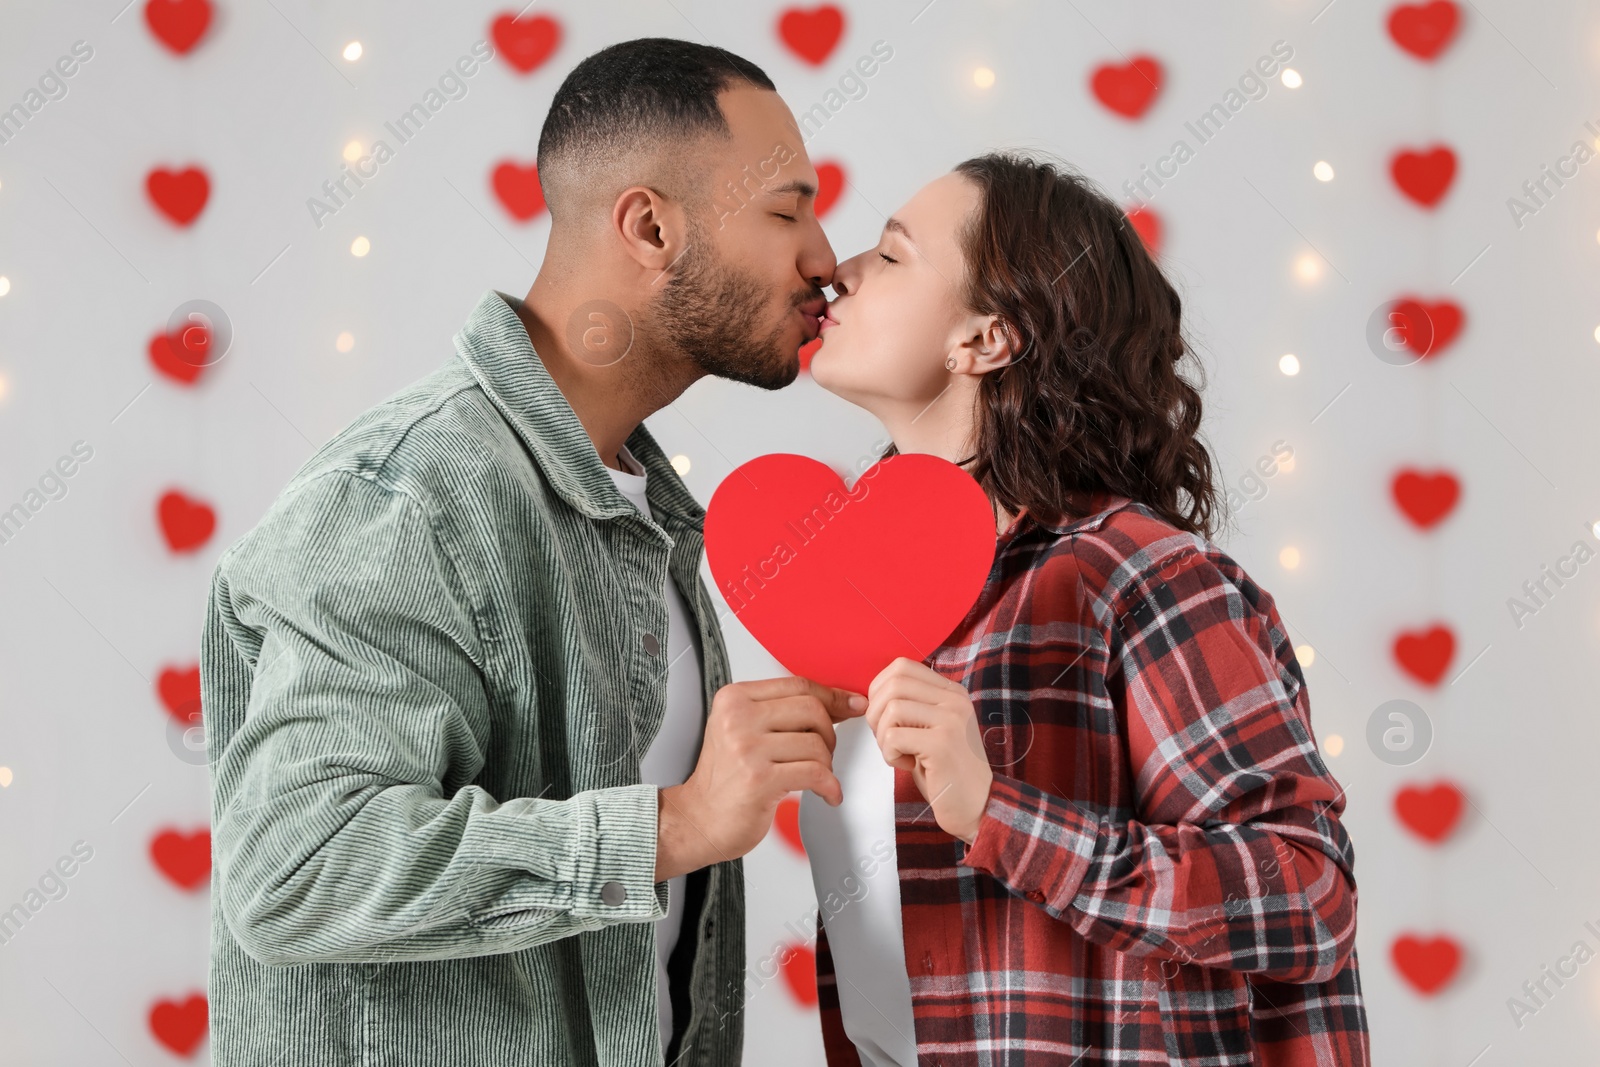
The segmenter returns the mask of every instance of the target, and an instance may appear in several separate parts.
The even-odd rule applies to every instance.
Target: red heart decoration
[[[810,363],[815,353],[821,347],[823,338],[818,337],[802,346],[799,350],[800,367],[804,371],[808,371]]]
[[[204,171],[196,167],[190,167],[180,171],[170,171],[163,168],[154,169],[146,177],[146,188],[149,198],[162,213],[178,226],[187,226],[200,214],[208,200],[210,188],[209,181]]]
[[[1453,632],[1445,625],[1436,625],[1427,630],[1401,633],[1393,643],[1393,655],[1403,670],[1421,683],[1431,686],[1439,684],[1453,657],[1456,643]]]
[[[203,502],[192,499],[177,491],[169,491],[160,498],[157,509],[160,526],[170,549],[174,552],[190,551],[199,548],[211,537],[215,527],[215,514],[213,509]]]
[[[1463,810],[1464,796],[1455,786],[1447,782],[1439,782],[1427,789],[1410,786],[1403,787],[1395,796],[1394,807],[1399,820],[1415,833],[1429,842],[1438,843],[1447,838],[1458,822]]]
[[[542,15],[521,19],[511,13],[503,13],[493,20],[491,32],[496,48],[511,65],[525,75],[543,65],[559,46],[562,36],[561,26],[555,19]]]
[[[1418,58],[1431,60],[1438,56],[1453,39],[1459,25],[1459,8],[1450,0],[1435,0],[1424,4],[1399,4],[1391,10],[1387,23],[1388,31],[1398,45]]]
[[[503,161],[495,167],[492,177],[492,184],[496,195],[507,211],[520,222],[526,222],[544,211],[546,205],[538,178],[536,165],[522,166],[510,161]]]
[[[783,950],[781,966],[785,981],[791,994],[798,1003],[807,1007],[818,1004],[815,955],[812,949],[803,944],[790,944]]]
[[[1425,152],[1403,150],[1392,156],[1391,173],[1393,180],[1403,193],[1420,205],[1431,208],[1441,200],[1452,184],[1457,165],[1456,155],[1448,146],[1437,145]]]
[[[184,889],[192,889],[206,881],[211,869],[211,836],[208,828],[186,835],[170,829],[162,832],[153,839],[150,846],[151,857],[157,867],[172,882]]]
[[[1462,957],[1461,949],[1455,941],[1447,936],[1440,936],[1425,940],[1409,935],[1402,935],[1391,946],[1391,958],[1398,971],[1422,995],[1433,995],[1449,982],[1458,970]]]
[[[166,667],[158,675],[156,688],[159,698],[172,717],[182,724],[191,725],[200,722],[202,717],[200,668],[196,665],[185,668]]]
[[[213,8],[207,0],[147,0],[144,10],[146,22],[155,37],[176,54],[185,54],[194,47],[210,23]]]
[[[816,215],[820,218],[828,213],[841,196],[845,182],[845,173],[841,165],[831,162],[824,162],[816,166],[818,177],[818,190],[814,208]]]
[[[997,528],[986,494],[961,467],[927,454],[896,455],[872,465],[848,491],[837,473],[818,461],[789,453],[751,459],[726,477],[714,492],[705,519],[706,554],[720,591],[751,634],[788,670],[821,683],[864,694],[873,678],[897,656],[925,659],[965,616],[983,587],[993,560]]]
[[[1453,510],[1460,496],[1460,482],[1448,471],[1425,473],[1412,469],[1404,469],[1395,476],[1392,483],[1392,494],[1401,511],[1417,526],[1425,529],[1437,524]]]
[[[805,851],[799,827],[799,800],[791,795],[781,800],[774,815],[773,826],[785,842],[799,854],[804,855]]]
[[[843,34],[845,22],[844,13],[835,5],[825,4],[812,9],[788,8],[781,14],[778,25],[779,36],[790,50],[811,65],[821,65],[833,51]]]
[[[151,362],[159,372],[182,384],[192,384],[205,368],[211,339],[210,332],[203,325],[193,323],[170,334],[159,334],[152,338],[148,349]]]
[[[1163,227],[1161,219],[1151,208],[1141,207],[1125,214],[1128,220],[1138,234],[1151,256],[1159,255],[1163,234]]]
[[[1098,100],[1108,109],[1127,118],[1138,118],[1148,109],[1158,95],[1163,79],[1163,68],[1159,61],[1149,56],[1137,56],[1124,65],[1106,64],[1096,68],[1091,77],[1091,89]]]
[[[157,1002],[150,1011],[148,1022],[151,1032],[162,1045],[178,1055],[187,1056],[196,1049],[206,1034],[208,1023],[208,1005],[204,996],[196,994],[181,1002],[165,1000]]]
[[[1454,341],[1464,325],[1464,310],[1450,299],[1429,303],[1413,297],[1403,297],[1394,302],[1390,310],[1391,321],[1402,345],[1424,359],[1440,354]]]

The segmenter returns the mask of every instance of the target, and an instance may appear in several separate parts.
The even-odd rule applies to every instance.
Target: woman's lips
[[[831,315],[831,309],[826,309],[819,320],[817,330],[819,334],[829,328],[839,324]]]

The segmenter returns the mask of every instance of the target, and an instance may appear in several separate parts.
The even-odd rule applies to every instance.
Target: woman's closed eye
[[[893,264],[899,261],[884,253],[878,252],[879,255],[885,262]]]

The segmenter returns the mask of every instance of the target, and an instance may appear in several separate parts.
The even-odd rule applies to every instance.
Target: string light
[[[11,286],[9,279],[6,276],[0,275],[0,298],[9,293]]]
[[[351,242],[350,251],[352,255],[359,258],[367,255],[370,250],[371,246],[369,239],[364,236],[358,236]]]
[[[980,66],[973,71],[973,79],[974,83],[978,88],[985,89],[992,87],[995,82],[996,78],[994,71],[990,68]]]
[[[1591,529],[1594,535],[1598,539],[1600,539],[1600,520],[1597,520],[1592,524]]]
[[[1336,757],[1340,755],[1344,747],[1344,741],[1341,735],[1335,734],[1330,734],[1325,737],[1323,744],[1323,749],[1329,757]]]
[[[1281,72],[1280,79],[1283,85],[1290,89],[1298,89],[1303,83],[1303,79],[1299,72],[1293,68],[1286,68]]]
[[[1279,552],[1279,562],[1284,569],[1291,570],[1297,569],[1301,561],[1301,554],[1298,548],[1291,546],[1286,546]]]
[[[0,295],[3,295],[8,287],[8,283],[6,283],[4,278],[0,276]],[[1597,326],[1594,332],[1594,335],[1597,342],[1600,342],[1600,326]]]
[[[1313,665],[1316,657],[1314,647],[1308,644],[1302,644],[1295,647],[1295,652],[1297,659],[1303,667],[1309,667]]]
[[[348,331],[344,331],[338,334],[335,344],[336,350],[341,353],[348,353],[353,349],[355,342],[353,334]]]
[[[360,59],[363,53],[363,46],[358,39],[347,44],[343,50],[342,54],[344,59],[350,62],[354,62]]]
[[[1297,356],[1291,353],[1282,356],[1278,362],[1278,366],[1281,372],[1287,376],[1294,376],[1298,374],[1300,370],[1300,362]]]
[[[11,768],[4,766],[0,766],[0,788],[7,788],[12,784],[14,777]]]
[[[366,153],[362,144],[359,140],[351,140],[344,147],[342,151],[342,155],[345,161],[353,163],[358,161]]]
[[[0,401],[3,401],[9,390],[9,381],[4,377],[0,375]]]
[[[1334,169],[1327,161],[1318,161],[1313,168],[1313,173],[1317,180],[1324,182],[1328,182],[1334,179]]]
[[[1322,275],[1322,267],[1321,262],[1315,254],[1310,252],[1300,255],[1296,260],[1294,266],[1294,273],[1299,280],[1308,284],[1319,280]]]
[[[1294,455],[1290,454],[1278,460],[1278,471],[1281,473],[1288,473],[1293,471],[1295,467]]]
[[[683,454],[673,455],[670,462],[673,468],[680,476],[686,476],[691,468],[691,462],[688,456]]]

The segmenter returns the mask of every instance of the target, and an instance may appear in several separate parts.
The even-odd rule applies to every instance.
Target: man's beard
[[[760,283],[713,258],[710,236],[700,225],[690,225],[690,246],[653,304],[651,330],[660,349],[693,363],[707,374],[772,390],[790,385],[799,374],[797,348],[785,342],[786,323],[781,321],[763,336],[757,336],[769,297]],[[789,305],[795,309],[823,294],[820,289],[795,295]]]

